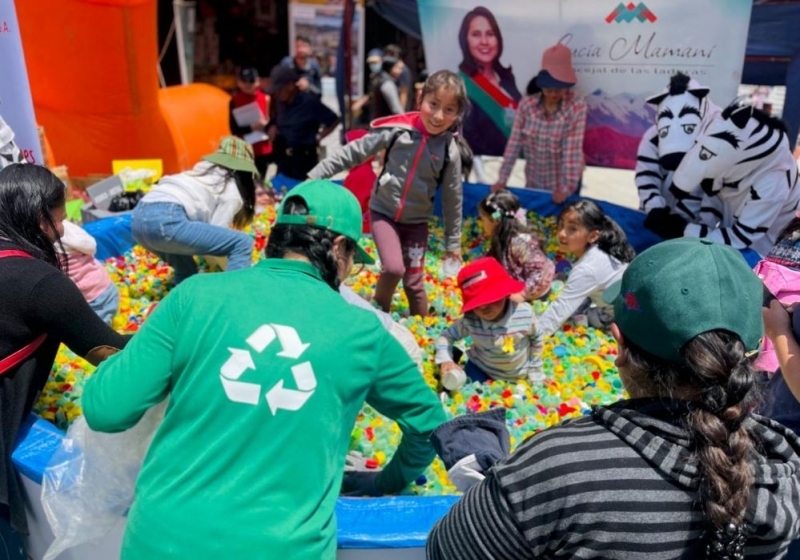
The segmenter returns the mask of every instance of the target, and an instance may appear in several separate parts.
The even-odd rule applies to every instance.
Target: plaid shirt
[[[506,145],[503,164],[500,171],[499,182],[505,184],[521,151],[526,163],[525,169],[526,187],[571,194],[576,191],[584,167],[583,144],[587,109],[586,102],[572,91],[568,91],[555,113],[549,115],[545,113],[541,94],[524,97],[517,110],[511,134]]]

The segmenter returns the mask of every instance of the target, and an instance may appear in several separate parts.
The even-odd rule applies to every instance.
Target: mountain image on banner
[[[627,168],[634,168],[638,145],[645,131],[654,123],[655,109],[645,102],[647,96],[622,93],[611,96],[599,88],[585,97],[587,104],[587,121],[584,142],[584,151],[587,155],[587,164],[592,165]]]

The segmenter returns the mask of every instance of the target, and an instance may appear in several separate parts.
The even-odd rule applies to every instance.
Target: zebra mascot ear
[[[697,87],[689,88],[687,91],[699,99],[703,99],[710,93],[710,88],[703,86],[699,86]]]
[[[729,116],[729,120],[739,129],[744,129],[752,116],[753,112],[753,107],[749,105],[744,105],[733,109]]]
[[[668,90],[658,94],[650,97],[646,99],[646,102],[655,106],[658,106],[669,94]]]

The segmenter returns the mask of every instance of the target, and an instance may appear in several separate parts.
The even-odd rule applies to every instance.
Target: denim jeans
[[[89,303],[90,306],[95,312],[106,324],[111,325],[114,318],[119,311],[120,298],[120,294],[116,285],[112,283],[99,296]]]
[[[231,271],[246,268],[252,265],[253,238],[240,232],[202,222],[189,220],[184,209],[180,204],[164,202],[137,204],[132,214],[132,232],[135,240],[145,248],[158,256],[174,269],[174,280],[176,285],[198,271],[193,255],[212,255],[228,258],[227,270]]]

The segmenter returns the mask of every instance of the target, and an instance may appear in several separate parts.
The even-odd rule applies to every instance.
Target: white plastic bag
[[[146,453],[155,431],[162,421],[166,400],[147,412],[136,426],[124,432],[110,434],[91,431],[83,417],[78,418],[70,427],[60,447],[54,454],[43,475],[41,502],[55,538],[42,560],[53,560],[64,550],[86,543],[99,540],[124,521],[133,499],[135,483]]]

